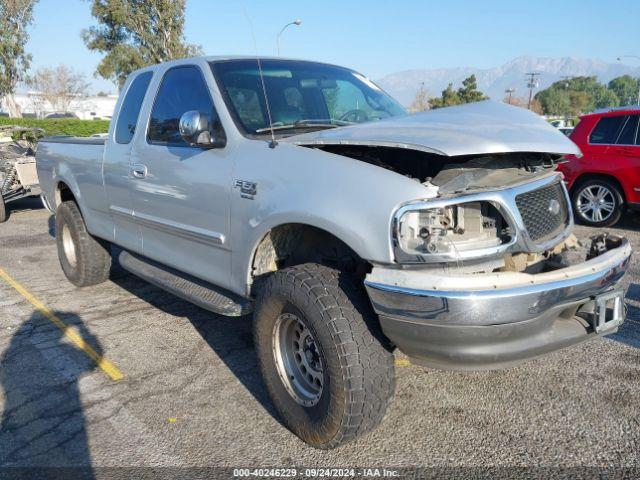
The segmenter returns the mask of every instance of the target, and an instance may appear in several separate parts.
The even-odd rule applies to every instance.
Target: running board
[[[124,269],[148,282],[157,286],[170,293],[211,312],[227,316],[242,316],[251,312],[252,308],[251,302],[233,293],[214,285],[154,261],[126,251],[121,251],[118,255],[118,261]]]

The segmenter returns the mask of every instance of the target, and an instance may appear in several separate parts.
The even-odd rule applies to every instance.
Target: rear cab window
[[[615,144],[619,134],[623,127],[628,117],[623,115],[616,116],[612,116],[602,117],[592,131],[589,137],[589,144]]]
[[[122,104],[118,117],[115,133],[115,141],[119,144],[126,144],[130,143],[134,135],[141,107],[153,74],[150,70],[140,74],[133,80],[127,92]]]

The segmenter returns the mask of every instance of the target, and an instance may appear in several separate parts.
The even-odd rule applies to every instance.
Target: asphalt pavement
[[[0,467],[89,466],[94,469],[111,466],[342,467],[472,467],[617,466],[640,467],[640,302],[639,255],[634,256],[626,278],[628,318],[618,333],[569,348],[509,370],[474,373],[443,372],[410,365],[401,354],[396,354],[397,394],[381,426],[372,433],[330,452],[310,448],[282,426],[261,382],[252,345],[251,318],[222,318],[178,299],[122,271],[115,271],[112,281],[80,290],[66,281],[58,263],[51,215],[32,198],[12,204],[10,221],[0,225],[0,269],[6,274],[0,285]],[[636,252],[640,246],[640,216],[629,216],[621,227],[610,230],[629,238]],[[584,239],[598,232],[578,226],[577,236]],[[91,351],[109,363],[98,365],[91,357]]]

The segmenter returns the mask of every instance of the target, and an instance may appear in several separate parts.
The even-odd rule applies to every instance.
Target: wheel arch
[[[62,202],[67,201],[73,201],[77,203],[76,195],[66,181],[60,179],[55,186],[54,195],[55,207],[59,206]]]
[[[371,270],[371,264],[360,256],[348,243],[337,235],[322,228],[306,223],[284,223],[275,226],[266,231],[255,244],[251,252],[247,275],[248,286],[250,291],[256,280],[268,274],[290,266],[311,262],[318,263],[334,267],[351,273],[358,278],[363,278]]]
[[[578,176],[574,181],[572,186],[570,190],[571,198],[579,187],[587,181],[592,180],[604,179],[610,181],[618,187],[619,191],[622,196],[622,201],[625,205],[627,201],[627,195],[621,182],[613,175],[607,173],[591,172],[587,172]]]

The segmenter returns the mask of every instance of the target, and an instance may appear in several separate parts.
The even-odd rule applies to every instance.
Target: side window
[[[611,116],[601,118],[591,133],[589,139],[589,143],[594,144],[614,144],[619,133],[624,124],[624,123],[627,118],[626,116]]]
[[[640,115],[632,115],[628,117],[628,120],[624,126],[617,140],[616,144],[627,145],[633,145],[636,141],[636,133],[638,129],[638,122]]]
[[[218,118],[204,78],[199,68],[191,66],[176,67],[166,72],[156,97],[149,122],[148,137],[148,142],[176,146],[189,146],[181,137],[179,131],[179,120],[185,112],[193,110],[201,112],[209,121],[209,125],[213,126],[218,123]]]
[[[128,144],[132,139],[134,135],[140,109],[142,104],[152,76],[152,72],[144,72],[137,76],[132,82],[123,101],[118,117],[115,133],[115,141],[119,144]]]

